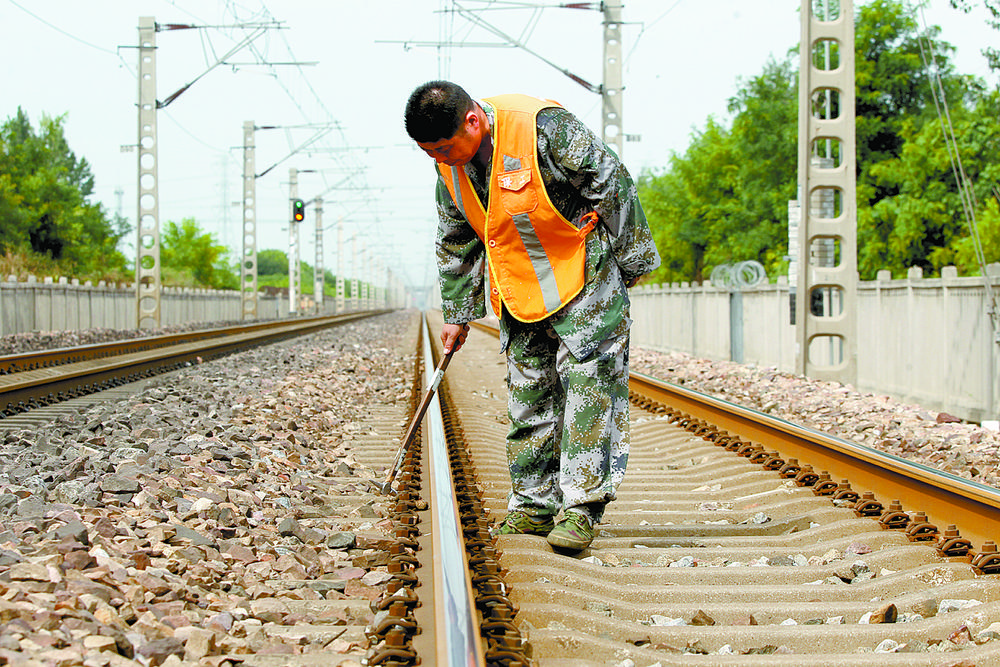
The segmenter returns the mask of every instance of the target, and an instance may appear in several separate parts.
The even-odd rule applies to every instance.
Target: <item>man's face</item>
[[[465,121],[451,138],[439,140],[435,142],[417,142],[420,148],[438,163],[443,163],[449,166],[460,166],[469,163],[479,150],[482,138],[481,128],[479,120],[473,110],[466,115]]]

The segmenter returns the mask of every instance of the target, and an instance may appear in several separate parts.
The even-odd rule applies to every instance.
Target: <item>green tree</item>
[[[129,229],[127,222],[119,217],[109,217],[100,204],[89,203],[88,198],[93,194],[94,180],[86,160],[77,158],[69,147],[64,135],[65,116],[54,118],[43,116],[36,133],[26,113],[19,107],[16,115],[0,126],[0,252],[32,252],[65,262],[68,269],[80,273],[105,272],[125,269],[125,258],[116,248]]]
[[[797,72],[790,60],[781,62],[771,59],[761,74],[746,81],[740,91],[730,100],[729,110],[734,116],[731,132],[734,152],[737,157],[737,191],[738,205],[733,213],[727,216],[719,233],[728,249],[722,261],[729,263],[752,259],[762,262],[769,275],[774,275],[784,270],[787,251],[787,231],[788,201],[796,197],[798,111]]]
[[[704,264],[705,241],[700,231],[693,228],[692,221],[684,217],[685,204],[682,200],[685,185],[677,168],[670,168],[660,174],[650,171],[641,174],[638,184],[639,195],[661,258],[661,265],[650,277],[651,282],[664,283],[689,281],[696,275],[701,275]],[[674,154],[671,158],[671,166],[675,167],[681,156]]]
[[[302,261],[300,264],[300,289],[303,294],[313,294],[315,290],[315,282],[314,284],[315,274],[314,267],[306,262]]]
[[[921,266],[927,275],[937,274],[942,266],[959,261],[956,248],[969,233],[961,214],[961,204],[951,167],[933,90],[943,91],[959,140],[959,153],[971,173],[979,175],[991,160],[989,130],[996,122],[984,102],[983,82],[957,73],[948,57],[955,48],[937,39],[940,30],[935,25],[921,32],[912,14],[897,1],[877,0],[859,10],[856,30],[858,113],[858,267],[862,279],[873,279],[880,268],[902,277],[910,266]],[[927,67],[931,53],[935,67]]]
[[[735,203],[736,161],[728,131],[711,117],[703,131],[695,133],[691,144],[683,155],[672,154],[669,171],[659,176],[648,176],[640,180],[640,198],[651,224],[653,234],[661,253],[661,267],[653,276],[653,280],[702,282],[706,272],[707,252],[712,251],[718,256],[725,251],[715,246],[722,240],[716,231],[728,205]]]
[[[257,252],[257,269],[258,275],[283,275],[287,276],[289,267],[287,254],[283,251],[272,249],[268,249]]]
[[[735,114],[731,131],[711,117],[703,131],[696,132],[684,155],[672,154],[668,170],[660,174],[646,173],[640,180],[640,195],[663,261],[653,280],[701,282],[715,265],[753,259],[763,262],[769,274],[780,270],[787,245],[787,201],[795,196],[797,111],[795,72],[789,62],[768,61],[762,74],[749,80],[730,101],[729,110]]]
[[[906,139],[903,134],[904,125],[915,121],[921,124],[936,118],[930,73],[924,62],[930,52],[934,53],[937,72],[949,98],[955,102],[968,101],[970,91],[964,78],[956,75],[949,56],[954,50],[953,45],[937,40],[940,30],[936,25],[921,31],[911,11],[897,0],[874,0],[858,9],[855,24],[856,129],[858,174],[858,203],[874,205],[883,198],[895,194],[895,190],[875,182],[871,175],[872,167],[883,161],[898,158]]]
[[[902,275],[909,266],[921,266],[927,275],[935,275],[943,266],[954,264],[964,275],[980,273],[972,236],[965,216],[952,157],[945,139],[942,123],[934,119],[922,124],[912,120],[906,123],[902,132],[905,142],[898,157],[872,166],[871,174],[875,184],[896,193],[859,212],[859,235],[869,240],[859,251],[859,268],[863,276],[872,276],[879,268],[889,268],[897,275]],[[952,108],[950,116],[958,151],[965,174],[973,185],[977,206],[977,228],[987,262],[1000,260],[1000,219],[997,215],[996,187],[1000,180],[1000,165],[995,161],[1000,152],[1000,126],[996,122],[1000,109],[1000,93],[995,91],[972,109],[961,105]]]
[[[161,233],[160,256],[164,283],[186,286],[220,289],[236,289],[240,286],[237,272],[227,262],[228,249],[218,243],[210,233],[203,233],[194,218],[184,218],[179,225],[172,221],[167,221]]]
[[[258,276],[259,284],[284,287],[288,287],[288,261],[286,252],[270,249],[258,252],[257,258]],[[314,268],[306,262],[302,262],[300,279],[302,283],[304,293],[312,294],[314,290]],[[334,295],[336,286],[336,276],[327,268],[324,272],[324,294]]]

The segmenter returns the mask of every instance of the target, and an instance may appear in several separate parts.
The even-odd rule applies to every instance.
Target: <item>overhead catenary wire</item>
[[[117,52],[94,44],[83,39],[61,28],[29,10],[14,0],[7,0],[13,5],[50,28],[79,43],[104,53],[117,56]]]
[[[964,168],[946,94],[940,76],[934,46],[926,36],[927,24],[922,5],[917,7],[924,29],[924,34],[917,37],[922,61],[930,80],[932,96],[940,123],[951,168],[956,181],[963,212],[983,279],[987,302],[987,309],[994,335],[994,342],[1000,343],[1000,314],[990,277],[987,272],[985,256],[978,230],[976,218],[976,209],[978,204],[972,183]]]
[[[504,41],[500,43],[483,43],[471,44],[466,42],[458,41],[453,37],[443,42],[427,42],[405,41],[404,48],[411,46],[433,46],[438,48],[458,46],[467,47],[474,46],[490,48],[516,48],[540,60],[547,65],[555,69],[586,89],[590,92],[601,94],[602,86],[593,84],[527,46],[524,34],[530,35],[536,25],[539,17],[535,13],[522,32],[522,37],[518,38],[491,24],[484,19],[475,11],[462,6],[457,0],[452,0],[452,12],[465,18],[472,27],[478,27]]]
[[[473,24],[485,30],[506,41],[508,45],[515,47],[537,58],[549,66],[554,68],[591,92],[600,93],[600,87],[593,84],[576,75],[535,51],[531,49],[521,40],[513,37],[507,33],[485,21],[480,17],[455,2],[454,4],[460,14]]]
[[[676,0],[669,8],[656,18],[643,26],[636,37],[631,50],[625,58],[623,63],[627,66],[638,46],[640,41],[644,34],[668,15],[681,4],[682,0]]]
[[[332,113],[314,87],[301,66],[296,66],[297,71],[313,100],[328,120],[334,118]],[[363,176],[363,170],[359,168],[355,161],[350,159],[352,155],[348,153],[343,156],[334,156],[335,161],[354,168],[358,183],[367,187],[367,181]],[[299,101],[298,97],[292,93],[281,78],[275,75],[275,80],[303,116],[308,119],[309,115]],[[351,147],[342,127],[337,122],[336,127],[342,141],[342,146]],[[273,17],[265,3],[261,1],[262,15],[266,17]],[[291,46],[283,34],[282,39],[289,54],[293,54]],[[373,196],[371,202],[373,210],[377,210],[377,202]],[[323,176],[324,186],[329,192],[329,185]],[[257,53],[258,57],[262,57],[252,45],[251,50]],[[377,227],[374,231],[379,234]]]
[[[170,95],[161,102],[157,100],[157,108],[160,109],[166,107],[174,101],[194,84],[224,62],[230,56],[234,54],[246,46],[248,46],[265,32],[267,28],[258,28],[250,35],[237,44],[207,69],[181,88]]]
[[[305,89],[306,94],[297,94],[292,89],[292,82],[286,73],[279,74],[265,53],[271,42],[267,42],[261,47],[256,43],[248,45],[248,50],[261,66],[268,67],[269,76],[279,87],[290,102],[307,122],[315,124],[317,113],[328,126],[337,130],[338,135],[333,135],[328,131],[320,137],[315,136],[306,142],[296,146],[289,136],[289,146],[292,153],[316,151],[330,154],[335,163],[342,166],[351,176],[331,186],[323,170],[317,170],[322,181],[321,190],[325,193],[335,189],[341,189],[344,182],[357,186],[355,189],[370,193],[366,203],[375,220],[374,224],[362,225],[353,223],[349,218],[344,221],[354,225],[360,234],[383,240],[388,237],[381,228],[378,201],[371,186],[366,182],[364,165],[358,161],[356,153],[361,152],[350,145],[343,128],[314,87],[299,61],[295,57],[287,38],[283,33],[279,35],[285,51],[292,56],[291,60],[298,78],[297,84]],[[272,23],[277,21],[264,2],[260,2],[260,9],[251,9],[231,1],[226,3],[224,15],[235,17],[237,22],[249,20]],[[334,143],[329,140],[339,135],[340,142]],[[274,184],[277,189],[282,190],[280,185]]]
[[[186,3],[167,0],[167,4],[181,14],[178,20],[161,23],[160,28],[197,28],[200,45],[193,45],[205,62],[203,73],[165,100],[166,105],[220,64],[229,65],[235,46],[243,42],[252,65],[275,65],[274,61],[290,60],[280,53],[283,47],[292,52],[283,30],[279,37],[269,30],[255,41],[249,50],[245,44],[247,36],[278,24],[262,0],[227,1],[214,13],[200,6],[192,13]],[[321,137],[295,137],[294,145],[306,152],[314,151],[330,157],[353,175],[349,184],[368,194],[361,209],[370,213],[370,220],[362,224],[346,218],[347,224],[377,243],[384,243],[391,235],[384,222],[399,217],[396,211],[387,210],[378,188],[372,187],[365,175],[366,161],[361,154],[375,149],[396,148],[401,146],[351,146],[340,123],[331,121],[337,132],[327,132]],[[280,71],[275,67],[270,68],[270,78],[279,85],[288,100],[299,104],[298,109],[305,120],[328,120],[336,118],[328,106],[329,100],[322,98],[302,66],[296,71]],[[74,35],[74,25],[45,16],[45,12],[22,0],[10,0],[12,6],[31,16],[33,20],[86,47],[117,58],[121,68],[135,81],[139,74],[125,51],[134,47],[103,48],[98,40],[87,41],[85,34]],[[220,148],[217,141],[210,137],[199,136],[199,126],[184,123],[175,106],[164,108],[161,103],[159,111],[163,112],[167,121],[200,146],[220,155],[226,155],[229,165],[241,166],[241,161],[227,148]],[[342,175],[332,177],[322,174],[323,182],[316,190],[327,192]],[[177,181],[168,177],[158,179],[162,182]],[[226,41],[220,42],[218,36],[224,37]],[[236,15],[238,21],[229,20]],[[278,46],[279,53],[272,52]]]

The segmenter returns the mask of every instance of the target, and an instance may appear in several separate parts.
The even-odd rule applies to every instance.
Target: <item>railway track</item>
[[[1000,504],[997,491],[645,377],[632,377],[632,444],[628,472],[589,549],[571,557],[555,553],[543,538],[528,535],[484,539],[484,530],[505,515],[509,478],[503,443],[507,431],[505,365],[491,336],[474,335],[452,363],[440,389],[452,448],[467,447],[467,454],[451,454],[452,465],[468,461],[455,486],[468,490],[453,511],[462,523],[470,570],[440,570],[440,552],[421,535],[427,524],[420,508],[443,504],[441,498],[398,489],[396,578],[382,603],[381,634],[373,634],[369,664],[536,664],[540,667],[682,665],[1000,665],[1000,586],[995,539]],[[444,661],[442,622],[419,618],[442,599],[439,584],[470,581],[477,622],[484,622],[482,655],[459,650],[454,660]],[[407,473],[419,488],[426,473],[418,466]]]
[[[0,419],[142,380],[192,363],[211,359],[255,346],[313,332],[376,314],[368,311],[341,315],[266,322],[173,334],[19,354],[0,357]]]
[[[476,333],[454,360],[439,387],[439,406],[429,410],[416,445],[401,462],[390,502],[393,540],[370,539],[370,545],[386,543],[384,557],[357,556],[391,576],[383,594],[369,605],[361,600],[246,600],[248,613],[288,617],[288,625],[264,622],[267,636],[296,638],[311,650],[301,655],[230,655],[231,660],[248,665],[356,665],[353,659],[323,654],[322,646],[368,644],[367,665],[649,666],[656,665],[1000,665],[1000,589],[993,538],[1000,496],[994,490],[901,461],[648,378],[633,377],[632,448],[627,476],[588,550],[572,556],[554,553],[542,537],[489,535],[489,527],[504,517],[509,481],[503,443],[507,431],[505,365],[492,337]],[[401,432],[400,405],[372,410],[371,422],[357,425],[351,455],[373,469],[389,472]],[[299,581],[268,580],[268,586],[325,593],[339,582],[319,578]],[[373,497],[361,492],[357,497],[333,496],[321,506],[370,506]],[[296,616],[330,617],[334,610],[341,620],[333,624],[293,622]],[[424,348],[424,374],[433,382],[434,351]],[[313,503],[325,497],[320,487],[337,481],[329,477],[316,487]],[[438,322],[431,322],[429,340],[435,344]]]

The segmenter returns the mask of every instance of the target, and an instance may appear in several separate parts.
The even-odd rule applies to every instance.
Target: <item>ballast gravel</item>
[[[38,429],[4,431],[0,441],[0,665],[237,665],[241,654],[287,656],[324,651],[334,666],[358,667],[366,646],[363,629],[372,616],[369,604],[385,590],[392,523],[388,516],[388,498],[377,492],[385,471],[371,469],[356,458],[352,442],[376,410],[399,409],[401,435],[410,401],[416,316],[400,312],[190,367],[152,382],[138,394],[120,402],[97,404]],[[335,601],[334,605],[309,604],[319,600]]]
[[[1000,433],[916,405],[903,403],[883,395],[861,392],[840,383],[813,380],[776,369],[694,357],[679,352],[660,352],[633,346],[630,363],[632,369],[784,419],[1000,489]],[[162,333],[172,333],[203,328],[208,325],[193,323],[155,331],[93,329],[84,331],[27,333],[0,337],[0,355],[102,342]]]
[[[331,664],[353,667],[361,663],[363,638],[347,632],[372,620],[366,603],[379,596],[387,579],[385,552],[391,527],[384,498],[377,493],[380,473],[355,460],[349,443],[373,404],[405,406],[411,399],[408,378],[414,361],[405,333],[413,322],[412,313],[397,313],[283,345],[272,346],[188,368],[117,405],[97,405],[37,431],[7,431],[0,442],[0,624],[0,665],[223,665],[243,653],[287,655],[324,651],[338,656]],[[995,432],[885,397],[765,368],[632,348],[632,369],[995,487],[1000,486],[1000,438]],[[153,332],[93,330],[81,332],[41,332],[0,338],[0,355],[131,338]],[[843,573],[812,585],[838,585],[885,574],[868,569],[862,544],[846,553],[825,554],[824,562],[843,562]],[[695,562],[690,556],[667,562],[592,561],[598,566],[716,567],[814,565],[792,553],[787,562]],[[303,604],[319,599],[357,601],[323,617]],[[318,623],[343,628],[327,635],[277,631]],[[689,624],[686,620],[651,616],[649,625]],[[874,609],[856,622],[873,622],[891,610]],[[990,627],[976,641],[1000,638],[1000,628]],[[868,650],[893,653],[901,647],[885,644]],[[950,600],[956,611],[980,603]],[[189,325],[155,332],[168,333],[204,327]],[[810,622],[844,623],[841,617]],[[928,616],[952,610],[927,609]]]

